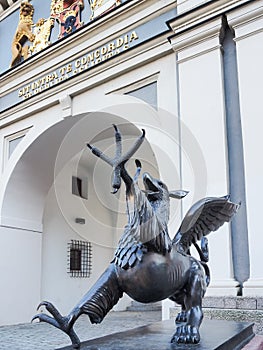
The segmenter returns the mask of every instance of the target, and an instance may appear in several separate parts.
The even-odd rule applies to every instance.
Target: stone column
[[[263,70],[262,66],[263,58],[263,1],[252,1],[245,6],[236,9],[226,14],[228,23],[234,33],[237,53],[237,66],[240,95],[240,110],[244,147],[245,174],[246,186],[246,193],[248,220],[248,232],[250,253],[251,277],[249,281],[245,283],[244,295],[263,295],[262,260],[262,205],[263,189],[262,185],[263,173],[263,163],[261,153],[263,148],[262,127],[262,92]],[[241,237],[239,232],[236,234]]]

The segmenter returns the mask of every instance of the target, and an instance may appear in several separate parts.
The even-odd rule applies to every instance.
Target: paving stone
[[[69,338],[63,332],[48,324],[44,323],[36,323],[32,324],[23,324],[11,326],[4,326],[0,327],[0,350],[53,350],[70,344]],[[156,322],[161,320],[161,312],[152,311],[144,312],[119,312],[111,311],[106,317],[102,323],[98,325],[94,324],[90,324],[88,316],[81,316],[77,321],[75,325],[75,329],[82,341],[114,333],[131,329]]]
[[[263,348],[263,336],[257,336],[253,338],[242,350],[262,350]]]

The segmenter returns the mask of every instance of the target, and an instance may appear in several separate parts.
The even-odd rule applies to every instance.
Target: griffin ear
[[[173,191],[169,191],[169,197],[173,198],[180,199],[184,198],[189,192],[190,191],[179,190],[175,190]]]

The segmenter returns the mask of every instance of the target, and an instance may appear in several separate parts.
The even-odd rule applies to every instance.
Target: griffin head
[[[188,193],[187,191],[179,190],[173,191],[169,191],[167,185],[159,179],[154,178],[147,172],[143,174],[143,183],[145,188],[146,189],[142,190],[145,194],[153,209],[157,215],[161,216],[168,221],[169,213],[169,205],[170,199],[168,198],[173,198],[180,199],[184,198]]]

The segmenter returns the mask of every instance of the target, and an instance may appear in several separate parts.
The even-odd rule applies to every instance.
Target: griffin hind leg
[[[181,292],[180,292],[170,297],[170,301],[171,300],[175,302],[181,306],[181,310],[177,315],[175,321],[177,323],[183,323],[187,321],[187,315],[186,308],[184,302],[184,294]]]
[[[179,314],[181,318],[185,317],[186,324],[181,324],[177,326],[176,331],[171,340],[171,342],[181,343],[188,344],[194,344],[199,343],[200,339],[199,328],[201,324],[203,318],[202,305],[202,299],[204,295],[206,287],[205,279],[204,274],[201,267],[197,262],[193,260],[193,262],[189,279],[184,296],[184,302],[185,310],[183,310],[183,313]]]
[[[106,315],[118,301],[122,297],[123,293],[119,287],[115,267],[112,263],[107,270],[102,275],[88,292],[70,313],[68,316],[62,316],[52,303],[48,302],[42,302],[39,306],[44,306],[46,309],[52,316],[42,313],[35,315],[32,320],[38,319],[41,322],[45,322],[50,324],[66,333],[70,337],[74,349],[80,349],[80,341],[73,328],[75,322],[81,314],[85,314],[89,316],[91,323],[100,323]]]

